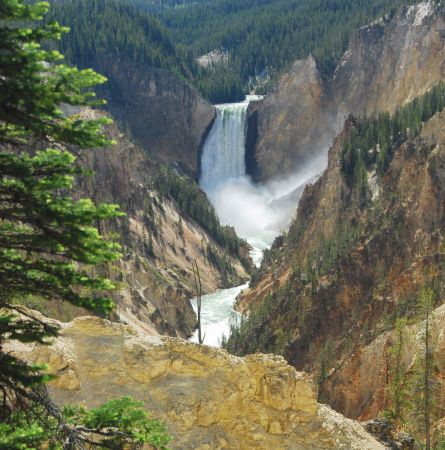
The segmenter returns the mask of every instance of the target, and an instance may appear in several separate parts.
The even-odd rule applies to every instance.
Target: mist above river
[[[222,223],[232,225],[240,236],[247,238],[252,238],[256,236],[271,236],[283,232],[288,226],[295,212],[300,198],[307,183],[315,181],[317,176],[323,171],[326,165],[326,157],[324,153],[296,173],[281,179],[271,181],[265,184],[256,184],[251,181],[250,177],[246,175],[229,179],[217,185],[207,193]]]
[[[264,250],[270,247],[275,237],[287,228],[295,212],[305,185],[309,182],[313,182],[326,166],[326,151],[322,150],[307,164],[298,168],[297,173],[261,184],[255,184],[246,173],[245,160],[245,144],[248,100],[241,103],[216,106],[217,114],[215,121],[204,145],[201,160],[201,173],[200,186],[206,193],[214,207],[222,223],[233,226],[239,236],[245,238],[251,246],[251,257],[256,266],[260,265]],[[205,336],[204,344],[218,346],[222,335],[229,336],[231,319],[239,314],[234,311],[235,298],[247,285],[227,289],[219,290],[202,298],[202,329]],[[197,331],[190,340],[198,342]],[[196,298],[192,302],[196,312],[197,307]]]

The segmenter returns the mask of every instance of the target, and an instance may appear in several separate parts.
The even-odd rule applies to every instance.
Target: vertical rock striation
[[[250,173],[256,180],[266,180],[302,169],[316,156],[325,155],[335,136],[341,129],[348,114],[373,114],[386,111],[393,112],[412,98],[421,94],[445,78],[445,24],[444,9],[437,11],[432,2],[425,2],[414,6],[402,8],[392,17],[386,17],[355,32],[333,76],[329,80],[321,76],[312,57],[304,61],[298,61],[282,79],[274,92],[266,98],[254,113],[257,121],[257,136],[255,142],[251,143]]]

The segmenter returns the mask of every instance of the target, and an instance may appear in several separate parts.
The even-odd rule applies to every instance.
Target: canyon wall
[[[314,185],[307,186],[299,205],[297,216],[287,233],[277,240],[266,256],[259,272],[248,290],[241,294],[238,303],[240,310],[261,311],[253,316],[255,320],[242,336],[232,338],[233,350],[243,354],[257,350],[281,352],[296,368],[318,372],[322,358],[327,382],[323,398],[341,412],[351,417],[370,417],[386,406],[382,393],[388,380],[381,372],[384,362],[381,355],[377,356],[386,332],[391,330],[397,317],[414,315],[419,289],[424,286],[434,286],[437,305],[443,304],[445,275],[444,237],[445,233],[445,110],[425,123],[420,137],[406,141],[397,148],[388,169],[380,181],[372,168],[367,172],[370,200],[365,207],[357,200],[357,186],[348,185],[342,172],[341,155],[343,143],[357,125],[350,119],[329,152],[328,169]],[[442,346],[437,339],[436,364],[441,367]],[[437,373],[438,382],[443,378],[441,369]],[[444,397],[442,385],[441,402]]]
[[[375,417],[388,406],[388,394],[387,387],[390,376],[388,362],[391,358],[391,347],[395,345],[396,340],[395,331],[388,331],[380,335],[369,344],[361,347],[347,359],[343,361],[341,367],[332,371],[323,387],[322,396],[329,399],[333,408],[344,412],[346,416],[367,420]],[[445,327],[445,305],[442,305],[433,311],[430,325],[431,333],[431,346],[436,367],[437,393],[434,400],[441,408],[445,403],[445,357],[445,336],[443,331]],[[422,339],[424,327],[424,322],[406,327],[404,331],[405,341],[400,359],[403,375],[409,375],[419,358],[424,344]]]
[[[251,143],[249,173],[257,180],[261,181],[303,170],[317,155],[325,155],[335,136],[341,129],[348,114],[373,114],[386,111],[393,112],[412,98],[421,94],[445,78],[445,19],[443,10],[435,11],[435,7],[429,1],[414,6],[403,8],[392,17],[386,17],[355,32],[333,76],[327,79],[320,74],[311,55],[306,61],[297,61],[274,90],[254,112],[255,118],[251,125],[256,129],[250,133],[256,138]]]
[[[106,107],[121,124],[122,128],[131,132],[131,137],[141,144],[143,148],[160,161],[178,166],[188,174],[197,178],[199,174],[200,151],[204,140],[211,127],[216,114],[213,106],[199,96],[195,90],[175,75],[166,70],[150,68],[136,63],[123,60],[116,61],[104,57],[91,62],[93,68],[108,78],[108,82],[98,89],[99,96],[108,100]]]
[[[114,124],[106,127],[106,135],[117,143],[106,148],[82,151],[79,158],[83,167],[94,172],[93,176],[79,179],[75,188],[74,196],[91,198],[96,202],[117,203],[125,213],[126,217],[99,223],[99,229],[102,234],[118,239],[122,246],[122,259],[99,269],[118,283],[119,289],[114,295],[119,319],[138,326],[150,333],[186,337],[191,335],[196,325],[196,317],[189,300],[195,295],[193,280],[192,264],[195,260],[200,271],[204,293],[214,292],[218,288],[235,286],[248,280],[246,269],[238,258],[226,252],[203,227],[181,210],[174,199],[161,195],[154,186],[153,179],[162,169],[160,165],[130,140]],[[50,315],[68,320],[73,316],[86,313],[62,303],[55,306],[50,302],[45,307],[45,311]],[[227,263],[230,270],[211,261],[208,256],[208,247],[215,250]],[[100,117],[103,113],[83,108],[81,115],[89,119]],[[201,193],[201,201],[207,202],[205,196]]]
[[[324,450],[333,449],[382,450],[386,447],[368,434],[359,423],[345,418],[324,405],[317,404],[315,391],[311,382],[305,374],[297,372],[280,357],[269,355],[256,355],[244,358],[235,357],[222,350],[189,343],[178,339],[149,336],[131,327],[92,317],[81,317],[67,324],[58,324],[61,328],[60,336],[51,346],[37,346],[13,345],[8,347],[30,362],[49,363],[51,372],[58,376],[49,385],[50,396],[59,404],[72,403],[94,407],[112,398],[129,395],[141,401],[157,417],[165,421],[174,439],[169,448],[185,450],[253,449]]]

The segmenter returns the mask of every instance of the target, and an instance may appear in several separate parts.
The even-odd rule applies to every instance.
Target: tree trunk
[[[430,424],[430,395],[431,391],[430,380],[430,364],[429,331],[429,309],[426,312],[425,337],[425,361],[424,384],[424,410],[425,432],[425,440],[426,450],[431,450]]]
[[[194,279],[197,296],[197,311],[198,333],[198,340],[199,344],[203,344],[205,338],[202,335],[201,317],[202,297],[202,287],[199,268],[195,259],[193,266],[192,264],[193,269]]]

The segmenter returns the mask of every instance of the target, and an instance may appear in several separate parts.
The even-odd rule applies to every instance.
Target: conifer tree
[[[422,322],[421,341],[422,343],[419,356],[412,375],[411,400],[411,420],[414,429],[423,435],[426,450],[433,448],[431,428],[435,417],[436,407],[435,400],[437,397],[437,384],[434,375],[435,364],[431,340],[432,323],[434,304],[434,293],[431,288],[421,290],[418,301],[418,317]]]
[[[394,341],[389,349],[389,371],[388,369],[389,381],[387,391],[391,408],[388,412],[390,419],[398,425],[403,420],[406,407],[408,394],[407,389],[407,379],[405,371],[406,369],[403,364],[403,358],[407,343],[407,318],[400,318],[396,320],[394,330]]]
[[[104,239],[95,227],[98,221],[122,215],[116,205],[96,205],[89,199],[73,200],[69,194],[75,176],[80,173],[72,150],[101,146],[111,143],[100,130],[109,120],[83,120],[79,114],[63,114],[62,105],[73,107],[99,105],[90,88],[106,80],[91,70],[79,70],[59,63],[62,57],[58,52],[44,50],[40,44],[45,40],[59,38],[66,29],[52,22],[45,25],[25,26],[41,19],[48,9],[46,2],[33,3],[21,0],[1,0],[0,5],[0,397],[0,449],[63,448],[137,448],[148,442],[163,449],[168,441],[162,424],[149,418],[139,404],[128,398],[116,400],[96,410],[61,411],[50,401],[43,384],[49,379],[41,366],[31,366],[6,350],[5,342],[44,343],[57,334],[57,328],[41,320],[33,312],[16,305],[26,297],[64,301],[105,315],[115,307],[106,292],[114,288],[113,283],[105,277],[91,275],[87,268],[112,261],[119,257],[119,246]]]

